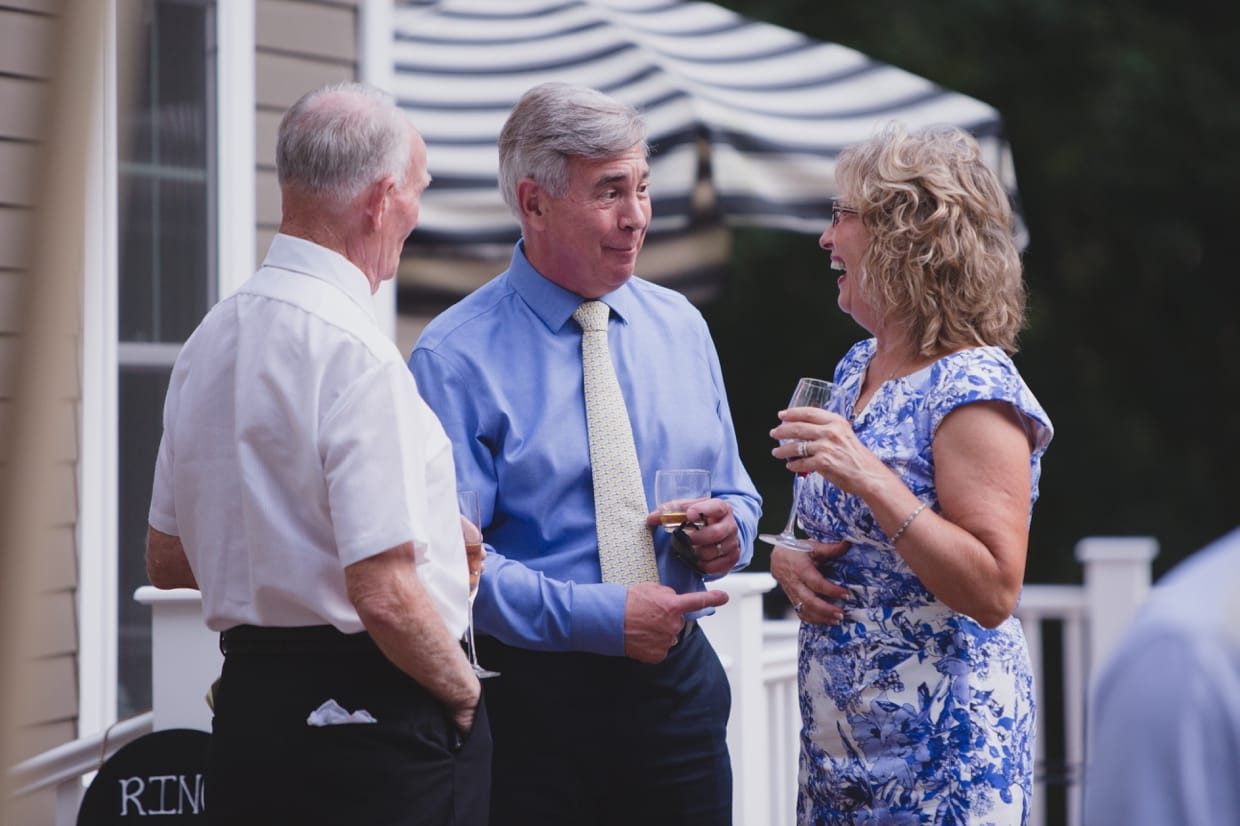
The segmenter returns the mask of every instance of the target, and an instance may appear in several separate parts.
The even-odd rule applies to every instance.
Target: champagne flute
[[[811,551],[814,546],[809,541],[796,536],[795,527],[799,500],[805,474],[799,472],[794,476],[793,497],[789,515],[784,528],[779,534],[760,534],[758,538],[767,543],[802,551]],[[788,407],[825,407],[831,397],[833,386],[830,382],[813,378],[800,378],[789,403]],[[786,440],[780,440],[781,444],[799,440]]]
[[[499,672],[487,669],[480,665],[477,655],[474,631],[473,608],[479,585],[485,553],[482,541],[480,523],[480,509],[477,493],[472,490],[460,490],[457,495],[459,508],[462,516],[476,528],[476,540],[471,542],[475,537],[467,535],[465,545],[469,575],[467,625],[469,654],[472,667],[479,678],[499,676]]]

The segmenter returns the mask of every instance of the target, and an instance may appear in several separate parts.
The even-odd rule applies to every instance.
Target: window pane
[[[121,341],[182,342],[205,312],[209,301],[210,177],[211,96],[208,70],[207,7],[202,3],[162,1],[151,4],[141,19],[140,44],[144,57],[132,98],[127,98],[120,114],[120,202],[119,333]]]
[[[149,607],[136,602],[132,596],[138,587],[149,584],[145,569],[145,547],[150,495],[159,436],[162,431],[162,410],[171,372],[170,368],[121,368],[118,385],[119,398],[118,481],[120,488],[118,522],[119,539],[118,596],[118,717],[123,719],[151,708],[151,612]]]
[[[124,202],[119,265],[119,336],[122,341],[143,342],[181,342],[187,338],[206,311],[207,297],[208,238],[206,232],[208,205],[207,181],[133,175],[127,183]]]

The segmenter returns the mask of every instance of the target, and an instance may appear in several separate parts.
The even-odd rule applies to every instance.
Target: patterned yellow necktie
[[[630,422],[609,352],[608,331],[609,306],[599,301],[586,301],[573,314],[583,330],[582,353],[585,399],[595,503],[597,540],[604,581],[625,584],[659,580],[650,529],[644,523],[648,510]]]

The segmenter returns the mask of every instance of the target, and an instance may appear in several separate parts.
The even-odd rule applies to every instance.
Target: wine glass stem
[[[468,610],[467,623],[470,660],[476,670],[480,667],[476,650],[476,646],[474,633],[473,610],[473,606],[474,600],[472,596],[468,599]]]
[[[794,484],[792,502],[787,522],[783,530],[782,535],[787,537],[791,537],[795,535],[795,524],[797,513],[802,482],[802,478],[799,473],[794,476]]]

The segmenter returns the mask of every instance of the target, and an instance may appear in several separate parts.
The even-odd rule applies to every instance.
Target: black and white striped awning
[[[1014,173],[999,114],[991,106],[840,45],[812,40],[797,32],[748,19],[710,3],[669,0],[415,0],[395,9],[393,92],[427,141],[433,182],[424,197],[419,227],[410,240],[410,255],[435,255],[447,250],[477,258],[506,258],[520,230],[497,192],[497,135],[512,106],[524,91],[546,80],[565,80],[595,87],[642,109],[650,129],[653,219],[649,243],[656,244],[727,226],[758,225],[820,233],[835,193],[834,160],[842,147],[864,138],[887,121],[897,118],[910,126],[945,122],[963,126],[978,137],[992,165],[1014,194]]]

